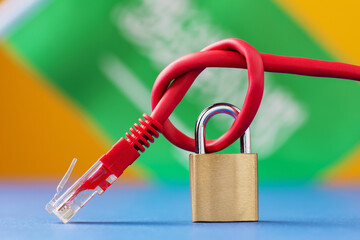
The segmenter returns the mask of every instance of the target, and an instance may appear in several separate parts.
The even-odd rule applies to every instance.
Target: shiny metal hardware
[[[189,156],[190,162],[190,180],[191,190],[192,222],[218,222],[241,221],[258,221],[258,176],[257,153],[251,153],[250,140],[250,132],[248,128],[245,133],[240,139],[241,153],[217,154],[219,153],[205,154],[205,129],[207,121],[214,115],[218,113],[226,113],[234,117],[238,114],[239,109],[231,104],[222,103],[213,105],[205,109],[200,115],[196,124],[195,137],[196,145],[195,147],[196,153]]]
[[[205,126],[207,122],[212,116],[212,114],[220,111],[232,113],[236,116],[241,110],[235,106],[231,104],[225,103],[217,103],[203,110],[200,114],[197,120],[195,128],[195,153],[201,154],[205,154]],[[251,146],[250,131],[251,130],[247,129],[240,139],[240,153],[251,153]],[[237,113],[234,111],[236,109]]]

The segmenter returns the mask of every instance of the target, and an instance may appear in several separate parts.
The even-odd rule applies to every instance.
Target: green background
[[[161,70],[178,57],[196,51],[217,40],[233,37],[242,39],[250,43],[260,52],[291,56],[298,56],[335,61],[285,12],[270,0],[215,1],[211,0],[178,1],[113,1],[52,0],[44,2],[6,35],[7,42],[33,67],[70,99],[114,142],[122,136],[144,111],[150,114],[150,101],[149,96],[154,81]],[[360,124],[360,114],[353,114],[360,101],[359,88],[356,82],[281,74],[266,73],[264,99],[259,112],[251,127],[253,151],[259,153],[259,175],[261,180],[274,181],[285,180],[308,180],[320,177],[322,172],[343,158],[359,142]],[[203,73],[175,112],[176,118],[188,132],[193,132],[195,121],[202,109],[216,102],[229,102],[241,107],[247,85],[246,70],[212,69]],[[188,179],[187,153],[171,145],[163,136],[133,165],[146,168],[153,180],[180,181]],[[221,116],[213,119],[208,128],[208,138],[218,137],[231,125],[231,119]],[[136,86],[141,84],[143,95],[125,86]],[[239,151],[236,143],[225,151],[230,152]],[[134,102],[130,96],[142,99],[139,103]],[[116,85],[116,80],[124,85]],[[109,77],[109,72],[116,75]]]

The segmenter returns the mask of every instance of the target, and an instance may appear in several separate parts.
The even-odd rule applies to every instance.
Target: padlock
[[[241,153],[231,153],[221,154],[217,153],[205,154],[205,127],[208,120],[213,116],[219,113],[226,113],[236,118],[237,113],[241,110],[231,104],[223,103],[219,103],[206,108],[200,115],[196,123],[195,136],[195,154],[190,154],[189,158],[190,162],[190,178],[191,196],[192,218],[192,222],[222,222],[245,221],[258,221],[258,158],[256,153],[251,153],[250,140],[250,131],[248,128],[240,139]]]

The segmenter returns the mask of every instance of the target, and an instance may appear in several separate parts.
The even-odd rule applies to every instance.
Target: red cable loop
[[[207,47],[200,52],[192,53],[184,56],[176,60],[170,64],[160,73],[155,82],[153,87],[151,99],[151,105],[153,110],[151,117],[159,123],[163,125],[163,134],[173,144],[183,149],[190,151],[194,151],[195,147],[195,140],[185,135],[172,125],[168,118],[178,104],[182,99],[198,75],[207,67],[248,68],[249,83],[245,101],[239,114],[230,129],[219,138],[215,140],[206,140],[206,152],[214,152],[222,150],[231,144],[242,135],[249,126],[255,116],[260,104],[262,97],[264,85],[264,71],[304,75],[322,77],[343,78],[347,79],[360,80],[360,67],[353,65],[336,62],[326,61],[295,57],[289,57],[260,53],[250,45],[242,40],[233,38],[219,41],[212,44]]]

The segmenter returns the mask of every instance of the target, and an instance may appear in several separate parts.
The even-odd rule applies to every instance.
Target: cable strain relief
[[[163,126],[158,122],[146,114],[144,112],[143,116],[144,120],[140,118],[138,121],[139,121],[140,125],[136,122],[133,127],[130,128],[130,133],[125,133],[128,142],[138,151],[143,152],[145,151],[145,147],[147,148],[151,145],[149,144],[154,142],[154,138],[158,138],[159,137],[159,133],[162,132]]]

